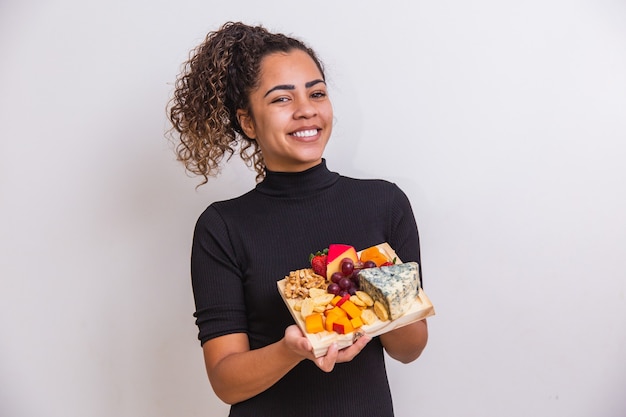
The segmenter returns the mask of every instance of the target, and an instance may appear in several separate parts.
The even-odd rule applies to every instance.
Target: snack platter
[[[329,347],[332,343],[336,343],[340,349],[352,345],[357,338],[364,334],[375,337],[409,324],[418,321],[435,314],[434,308],[431,302],[420,286],[417,298],[414,301],[409,309],[401,316],[394,320],[382,321],[378,319],[370,325],[364,325],[355,331],[347,334],[340,334],[335,332],[323,331],[319,333],[312,334],[306,332],[304,321],[299,311],[296,311],[294,307],[296,300],[292,298],[287,298],[284,293],[286,282],[286,278],[277,282],[278,290],[290,313],[302,331],[309,340],[312,346],[315,357],[319,357],[325,355]],[[395,259],[397,263],[402,263],[388,243],[382,243],[377,246],[381,252],[385,254],[388,259]]]

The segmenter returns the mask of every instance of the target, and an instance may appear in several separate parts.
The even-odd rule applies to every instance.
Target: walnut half
[[[310,289],[314,288],[326,290],[327,285],[326,278],[317,274],[310,268],[309,268],[292,271],[285,277],[286,281],[284,294],[286,298],[306,298],[309,294]]]

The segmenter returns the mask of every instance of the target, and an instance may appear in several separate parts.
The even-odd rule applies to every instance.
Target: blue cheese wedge
[[[361,270],[358,275],[360,289],[370,295],[374,301],[379,301],[386,308],[391,320],[397,319],[410,309],[411,305],[418,296],[420,281],[418,264],[414,261],[405,263],[377,268],[370,268]]]

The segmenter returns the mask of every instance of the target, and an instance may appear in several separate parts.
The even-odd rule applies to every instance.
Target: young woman
[[[340,350],[334,345],[322,358],[314,358],[309,341],[294,323],[277,290],[276,283],[292,270],[307,267],[308,255],[333,243],[346,243],[360,249],[388,241],[403,261],[420,261],[418,231],[408,199],[396,185],[382,180],[354,180],[329,171],[322,156],[332,132],[333,113],[322,65],[316,54],[299,40],[240,23],[228,23],[210,34],[194,51],[178,79],[169,114],[177,136],[177,155],[189,171],[204,178],[203,184],[218,172],[224,158],[237,153],[256,170],[258,183],[252,191],[234,199],[212,203],[198,219],[193,238],[191,270],[196,309],[195,315],[209,380],[218,398],[231,405],[230,416],[377,416],[393,416],[393,406],[385,368],[383,351],[405,364],[418,358],[427,343],[427,327],[425,319],[372,339],[365,335],[350,347]]]

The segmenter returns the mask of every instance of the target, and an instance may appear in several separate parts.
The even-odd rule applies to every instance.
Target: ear
[[[240,125],[243,131],[248,138],[252,139],[256,139],[256,134],[254,124],[252,117],[249,112],[249,111],[241,109],[237,109],[237,118]]]

